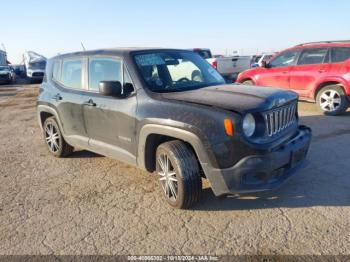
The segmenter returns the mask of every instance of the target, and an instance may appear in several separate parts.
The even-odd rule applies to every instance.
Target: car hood
[[[163,98],[171,100],[175,100],[216,107],[240,113],[245,113],[269,110],[273,108],[278,107],[298,99],[297,93],[290,91],[286,91],[281,89],[266,87],[239,85],[220,85],[218,86],[213,86],[190,91],[162,93]]]

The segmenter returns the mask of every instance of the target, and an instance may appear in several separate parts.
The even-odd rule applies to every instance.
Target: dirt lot
[[[201,203],[192,210],[186,211],[174,210],[167,206],[160,197],[159,189],[152,176],[114,160],[87,152],[76,152],[69,158],[57,159],[49,155],[42,139],[35,112],[37,86],[0,87],[0,254],[214,254],[350,254],[350,111],[343,117],[322,117],[313,104],[300,103],[301,122],[313,127],[314,137],[308,159],[309,165],[276,191],[260,194],[220,199],[214,197],[210,190],[206,189]]]

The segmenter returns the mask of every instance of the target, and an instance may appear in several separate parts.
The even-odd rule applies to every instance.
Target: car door
[[[100,81],[119,81],[122,83],[131,82],[121,59],[116,57],[105,57],[91,56],[88,62],[88,77],[87,86],[88,92],[85,94],[84,115],[85,124],[89,138],[89,147],[94,151],[98,153],[116,158],[131,164],[136,164],[135,119],[137,103],[136,96],[134,92],[127,96],[122,98],[104,96],[99,93],[98,86]]]
[[[322,48],[307,48],[302,51],[298,59],[297,63],[290,72],[290,89],[298,93],[302,97],[307,97],[311,94],[314,87],[318,83],[320,79],[327,76],[330,67],[329,58],[329,48],[326,47]]]
[[[84,98],[82,94],[83,84],[83,70],[84,59],[81,57],[76,57],[74,58],[69,58],[55,61],[53,65],[53,79],[55,87],[50,93],[52,103],[56,107],[65,137],[68,142],[75,146],[79,146],[83,148],[86,148],[88,144],[88,138],[84,123],[82,102]]]
[[[330,67],[329,71],[331,76],[334,77],[342,77],[346,76],[349,72],[350,66],[350,47],[344,46],[341,46],[337,47],[332,47],[331,50],[331,56]]]
[[[280,54],[270,61],[267,65],[256,77],[255,81],[257,85],[266,86],[276,87],[288,89],[289,87],[289,82],[290,72],[292,68],[296,61],[299,51],[300,50],[294,49],[292,50],[288,50]]]

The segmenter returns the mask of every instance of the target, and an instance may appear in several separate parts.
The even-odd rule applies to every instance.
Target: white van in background
[[[31,82],[41,82],[43,79],[45,72],[46,65],[46,61],[47,59],[43,56],[36,53],[32,51],[26,51],[23,56],[23,60],[25,68],[26,76]]]

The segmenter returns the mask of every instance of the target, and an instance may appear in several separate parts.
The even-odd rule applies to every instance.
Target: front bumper
[[[30,71],[32,72],[27,72],[27,77],[33,79],[43,79],[44,77],[44,72],[39,72],[41,71],[37,72],[34,72]]]
[[[11,81],[11,75],[9,74],[1,74],[0,77],[0,82],[2,83],[3,82],[7,82]]]
[[[297,134],[291,139],[284,144],[280,145],[277,149],[272,150],[262,154],[249,156],[242,159],[236,164],[233,167],[225,169],[216,169],[208,165],[202,166],[205,173],[210,182],[213,191],[216,196],[240,193],[244,193],[270,190],[279,186],[294,173],[301,165],[308,151],[311,139],[311,129],[304,126],[299,126]]]

